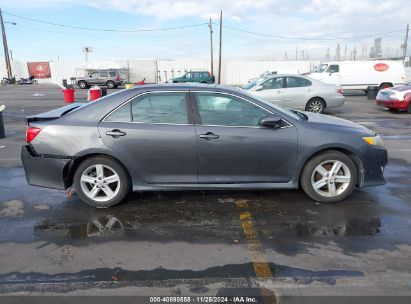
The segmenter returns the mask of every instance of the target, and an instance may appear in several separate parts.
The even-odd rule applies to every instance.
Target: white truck
[[[367,86],[377,86],[381,89],[398,85],[404,85],[406,80],[405,69],[402,61],[377,60],[379,61],[355,61],[329,62],[323,63],[316,67],[315,71],[306,75],[311,78],[319,80],[326,83],[339,85],[346,89],[367,90]]]

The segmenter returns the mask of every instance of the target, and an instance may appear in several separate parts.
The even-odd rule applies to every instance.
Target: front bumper
[[[404,100],[387,100],[377,99],[376,102],[377,105],[380,106],[392,109],[404,110],[408,109],[409,102],[408,102]]]
[[[64,158],[63,156],[47,155],[38,155],[29,144],[22,147],[21,153],[21,157],[27,181],[30,185],[65,190],[66,188],[66,181],[65,177],[67,177],[72,162],[72,158]]]
[[[362,177],[359,183],[359,187],[377,186],[387,184],[383,174],[385,166],[387,165],[388,160],[388,156],[386,148],[373,147],[369,147],[366,151],[361,157],[362,169]]]

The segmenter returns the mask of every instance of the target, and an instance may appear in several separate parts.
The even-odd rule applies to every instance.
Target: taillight
[[[344,92],[342,88],[338,88],[340,89],[336,89],[336,92],[342,95],[343,95]]]
[[[119,81],[121,80],[119,79],[121,79],[119,75],[117,75],[116,80]]]
[[[26,142],[29,143],[40,133],[41,129],[39,128],[32,127],[28,127],[26,130]]]

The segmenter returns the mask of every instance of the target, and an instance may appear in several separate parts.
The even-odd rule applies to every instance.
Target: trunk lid
[[[43,121],[48,120],[57,119],[76,109],[81,107],[82,106],[86,104],[82,103],[73,103],[63,107],[53,110],[36,115],[28,116],[27,119],[27,123],[38,121]]]

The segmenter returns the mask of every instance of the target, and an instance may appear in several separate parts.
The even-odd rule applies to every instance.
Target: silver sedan
[[[322,82],[299,75],[282,75],[278,74],[260,78],[246,84],[243,88],[250,91],[268,101],[283,107],[308,111],[316,113],[322,113],[327,108],[341,107],[345,101],[342,88],[338,86],[322,83]]]

